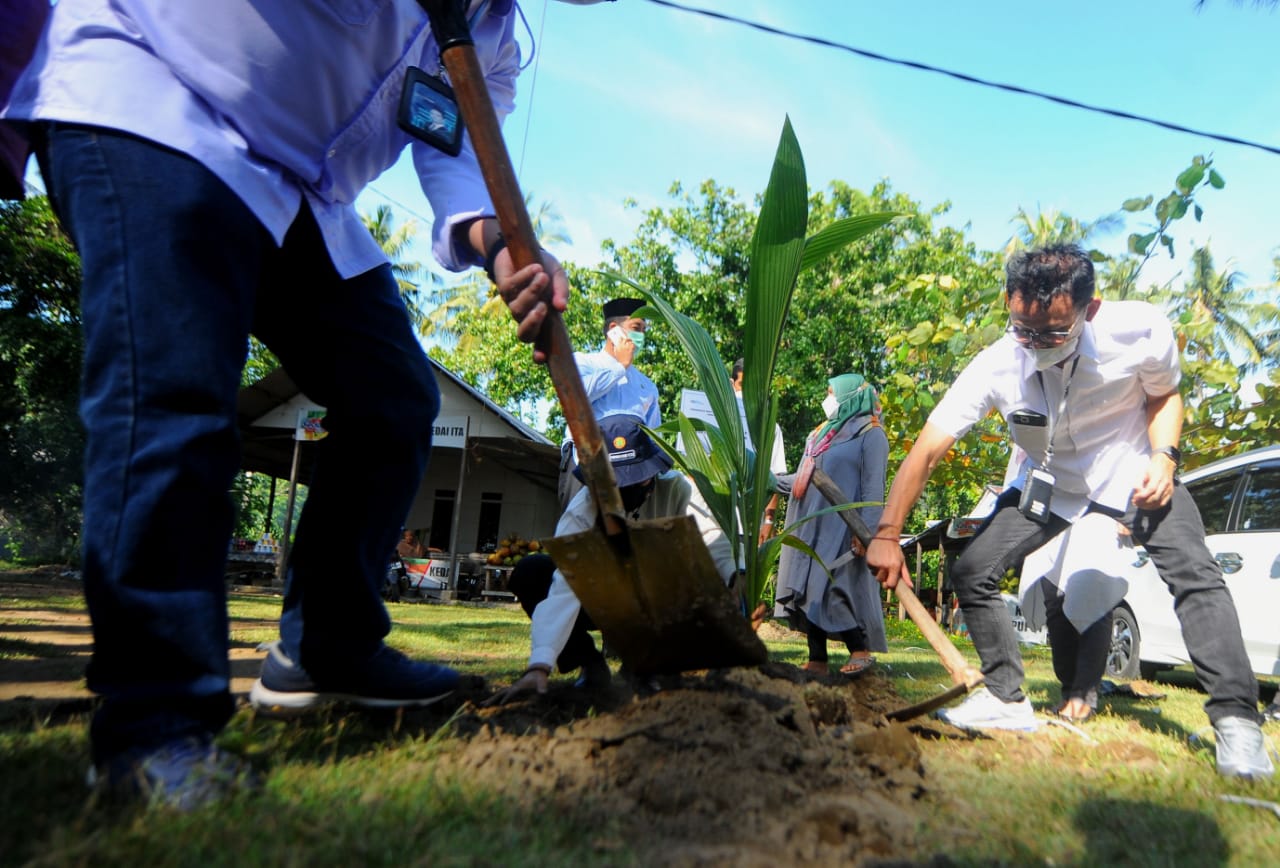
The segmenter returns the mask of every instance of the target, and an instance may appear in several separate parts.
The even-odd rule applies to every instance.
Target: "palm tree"
[[[443,281],[441,277],[418,262],[402,259],[418,232],[417,220],[411,219],[393,229],[393,213],[390,206],[383,204],[377,207],[372,215],[362,214],[361,219],[390,261],[393,274],[397,281],[401,296],[415,331],[423,337],[429,336],[434,328],[422,303],[422,287],[418,281],[425,279],[426,283],[432,286],[442,285]]]
[[[1252,373],[1265,363],[1269,367],[1276,363],[1276,336],[1280,323],[1280,309],[1274,301],[1274,287],[1262,294],[1266,300],[1258,301],[1260,291],[1241,287],[1241,274],[1229,267],[1221,272],[1216,271],[1211,251],[1207,245],[1193,251],[1190,275],[1182,293],[1174,298],[1173,310],[1176,315],[1188,313],[1193,320],[1212,321],[1215,350],[1201,352],[1238,366],[1242,374]]]
[[[1076,243],[1082,244],[1092,237],[1114,231],[1124,223],[1119,214],[1106,215],[1091,222],[1084,222],[1056,210],[1043,211],[1033,216],[1020,207],[1010,222],[1016,225],[1015,233],[1006,245],[1004,252],[1006,257],[1021,249],[1038,248],[1053,244]]]
[[[427,316],[439,335],[449,335],[441,342],[455,345],[466,338],[457,334],[454,325],[462,313],[479,309],[484,316],[506,316],[506,308],[485,273],[473,270],[462,280],[455,284],[443,287],[433,294],[434,307]],[[534,209],[532,192],[526,192],[524,196],[525,207],[529,211],[532,228],[539,245],[544,248],[550,245],[571,243],[571,238],[563,227],[562,217],[550,202],[543,201]]]
[[[487,315],[504,315],[506,310],[483,271],[473,269],[456,282],[448,282],[439,274],[414,261],[404,261],[403,257],[418,231],[417,221],[411,219],[393,229],[393,211],[388,205],[379,205],[373,215],[362,215],[363,221],[388,258],[415,331],[423,338],[431,338],[446,347],[456,345],[460,338],[455,326],[463,312],[480,309]],[[532,194],[525,194],[525,204],[530,210],[532,227],[540,245],[567,243],[571,240],[564,230],[561,217],[550,203],[542,202],[535,211],[531,206]]]

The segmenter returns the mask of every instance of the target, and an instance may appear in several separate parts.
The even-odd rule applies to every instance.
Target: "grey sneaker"
[[[1005,702],[997,698],[984,687],[976,691],[966,700],[958,706],[937,712],[937,718],[960,728],[970,730],[988,730],[1035,731],[1040,726],[1029,700],[1024,697],[1020,702]]]
[[[1271,721],[1280,721],[1280,692],[1271,703],[1262,712],[1264,719]]]
[[[221,801],[235,791],[254,789],[261,783],[256,773],[240,759],[221,751],[206,737],[191,737],[171,742],[154,749],[140,749],[128,752],[89,769],[86,780],[91,789],[106,799],[119,802],[138,801],[186,812]]]
[[[1228,717],[1215,722],[1214,728],[1216,739],[1216,757],[1218,773],[1226,777],[1238,777],[1248,779],[1270,778],[1274,773],[1274,767],[1268,752],[1268,747],[1259,725],[1254,721],[1240,717]]]

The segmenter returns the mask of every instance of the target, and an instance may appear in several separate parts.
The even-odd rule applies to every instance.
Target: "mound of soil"
[[[603,832],[593,843],[605,854],[625,841],[649,864],[708,865],[859,864],[910,856],[918,801],[924,793],[923,767],[915,737],[902,725],[885,723],[881,713],[902,704],[886,680],[873,673],[854,681],[804,672],[791,665],[774,663],[755,669],[716,671],[668,679],[660,692],[640,699],[621,689],[596,698],[589,711],[580,690],[560,689],[528,701],[493,709],[468,706],[453,722],[461,743],[442,755],[442,769],[485,784],[537,813],[560,810],[597,815]]]

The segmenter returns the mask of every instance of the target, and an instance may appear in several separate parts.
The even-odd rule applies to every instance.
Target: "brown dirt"
[[[627,841],[648,865],[846,865],[901,858],[910,855],[926,780],[915,736],[903,725],[884,723],[881,713],[902,704],[887,681],[872,673],[850,683],[839,676],[813,676],[787,664],[771,663],[756,669],[722,670],[667,679],[661,692],[639,699],[620,687],[613,700],[598,698],[590,716],[574,690],[551,691],[546,697],[496,709],[468,708],[454,721],[463,745],[443,755],[442,769],[484,784],[536,811],[582,811],[585,806],[599,805],[601,834],[593,843],[605,854]]]
[[[788,664],[771,663],[759,668],[695,673],[661,680],[662,691],[639,698],[617,678],[613,690],[589,696],[563,685],[546,695],[495,709],[466,702],[451,721],[459,742],[443,753],[436,771],[482,784],[537,813],[549,811],[586,815],[600,831],[593,843],[605,862],[613,851],[638,848],[641,864],[726,866],[900,864],[912,857],[927,783],[916,735],[903,725],[885,723],[882,713],[903,704],[887,680],[874,671],[852,681],[837,675],[815,675]],[[90,700],[81,678],[91,642],[87,617],[36,608],[0,623],[0,639],[15,638],[57,646],[58,656],[39,661],[0,658],[0,699]],[[48,576],[0,576],[0,600],[79,592],[78,581]],[[242,655],[236,692],[246,691],[261,655],[251,649],[237,649]]]

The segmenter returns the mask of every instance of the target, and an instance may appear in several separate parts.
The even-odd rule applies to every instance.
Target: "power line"
[[[410,208],[381,190],[371,183],[366,186],[369,190],[380,196],[429,227],[433,224],[433,219],[425,216]]]
[[[753,21],[714,11],[687,6],[667,0],[647,0],[652,3],[677,10],[741,25],[775,35],[836,49],[869,59],[943,75],[976,85],[1039,98],[1069,107],[1122,119],[1135,121],[1220,142],[1253,148],[1275,155],[1280,155],[1280,147],[1273,146],[1236,137],[1197,129],[1171,122],[1110,108],[1092,105],[1067,98],[1019,86],[990,80],[916,61],[892,57],[823,38],[784,30]]]
[[[520,178],[523,174],[523,163],[527,150],[527,143],[533,115],[534,96],[536,91],[537,76],[540,64],[540,53],[537,49],[537,45],[542,42],[547,12],[547,0],[544,0],[538,35],[536,39],[534,49],[533,71],[528,100],[526,104],[526,121],[520,151],[520,157],[516,176]]]

